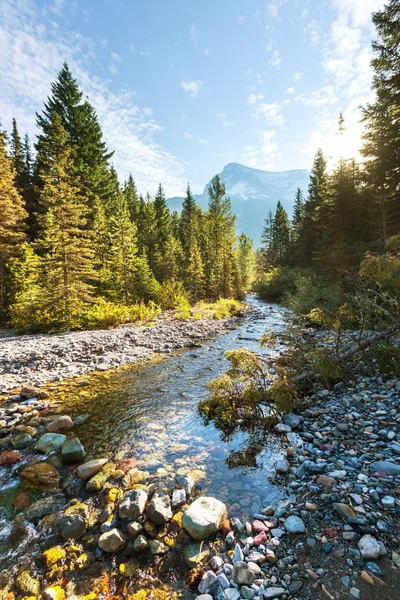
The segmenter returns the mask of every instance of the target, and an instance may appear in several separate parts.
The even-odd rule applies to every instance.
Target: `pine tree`
[[[172,231],[170,213],[168,208],[164,191],[160,183],[154,200],[154,206],[156,219],[157,233],[157,241],[158,249],[162,252]]]
[[[55,81],[51,86],[52,92],[45,105],[43,113],[37,116],[37,124],[41,131],[36,146],[38,156],[37,171],[38,175],[37,182],[39,187],[43,187],[43,166],[40,159],[51,132],[54,112],[59,116],[73,151],[72,156],[73,174],[79,178],[81,194],[88,204],[88,227],[92,221],[92,211],[96,198],[100,199],[106,208],[115,194],[115,184],[109,165],[109,161],[113,153],[108,151],[105,144],[95,111],[88,101],[83,99],[83,95],[67,64],[65,62]]]
[[[304,201],[303,194],[300,188],[297,188],[293,208],[292,229],[294,238],[297,238],[298,234],[298,229],[301,222],[303,216],[304,206]]]
[[[125,182],[123,190],[130,215],[131,221],[137,224],[139,216],[140,206],[139,200],[135,183],[131,174],[130,174],[127,181]]]
[[[152,301],[153,302],[158,302],[160,297],[161,287],[155,278],[149,266],[149,265],[145,251],[139,259],[138,258],[134,279],[134,290],[135,300],[138,301],[144,300],[146,302]]]
[[[298,226],[299,259],[297,262],[302,266],[310,266],[320,241],[316,224],[318,209],[321,205],[323,201],[323,195],[327,180],[327,175],[326,162],[321,149],[318,149],[313,164],[311,172],[307,199],[304,204],[302,220]]]
[[[134,276],[137,265],[137,241],[136,228],[135,224],[131,221],[129,209],[125,194],[121,191],[118,196],[118,205],[114,214],[110,221],[110,231],[112,239],[111,262],[111,273],[114,286],[114,290],[115,296],[119,301],[123,301],[128,304],[133,301],[134,293]]]
[[[278,202],[272,226],[272,245],[275,264],[274,266],[281,265],[286,265],[289,263],[290,255],[290,246],[291,236],[290,223],[287,214],[279,200]]]
[[[253,240],[245,234],[243,233],[238,237],[237,258],[237,262],[239,273],[239,279],[240,289],[244,292],[249,291],[254,281],[255,273],[255,253]]]
[[[12,132],[10,138],[10,156],[12,160],[15,173],[16,173],[15,180],[16,185],[19,190],[22,191],[24,182],[24,177],[26,170],[26,165],[24,157],[24,153],[23,144],[20,136],[18,130],[17,125],[15,117],[12,122]]]
[[[159,256],[158,254],[157,241],[157,226],[155,209],[151,198],[149,194],[147,194],[145,200],[141,195],[139,201],[138,235],[138,244],[139,252],[142,257],[145,252],[149,266],[152,272],[155,273]]]
[[[18,328],[27,329],[40,329],[42,316],[41,309],[43,302],[43,294],[44,292],[42,282],[43,277],[42,260],[40,256],[35,252],[32,244],[25,242],[21,245],[18,257],[10,260],[10,267],[12,286],[12,293],[13,301],[10,307],[10,312],[13,325]]]
[[[205,284],[204,267],[201,252],[196,239],[193,239],[192,245],[189,254],[189,263],[186,270],[186,288],[189,292],[190,296],[192,302],[196,302],[204,297]]]
[[[375,102],[366,106],[363,113],[365,143],[362,152],[366,159],[366,169],[367,183],[371,189],[370,197],[373,203],[374,222],[379,225],[375,230],[376,236],[380,237],[382,249],[389,236],[398,233],[400,226],[400,129],[399,125],[400,105],[400,5],[398,0],[389,0],[382,10],[373,14],[373,22],[378,32],[378,40],[372,43],[374,58],[371,63],[374,70],[373,88],[376,96]]]
[[[199,215],[201,211],[193,197],[189,184],[188,184],[185,198],[182,204],[182,209],[180,221],[180,237],[183,249],[188,258],[189,254],[194,242],[198,235],[199,231]]]
[[[8,156],[6,144],[6,134],[0,131],[0,318],[4,318],[7,305],[10,280],[9,279],[9,263],[10,259],[18,254],[20,245],[25,239],[26,220],[27,214],[24,208],[22,199],[15,185],[15,172],[12,159]]]
[[[269,270],[271,266],[275,264],[275,257],[273,251],[273,214],[271,210],[270,210],[266,219],[265,220],[265,224],[262,232],[261,239],[261,246],[259,260],[260,266],[260,270],[264,272]]]
[[[73,164],[73,148],[58,113],[54,113],[48,127],[48,136],[41,142],[39,161],[41,168],[39,175],[43,183],[41,198],[46,210],[40,220],[41,230],[41,245],[46,254],[44,258],[45,282],[45,305],[55,325],[68,329],[79,326],[80,314],[86,303],[92,300],[94,291],[93,284],[96,278],[93,267],[94,255],[91,237],[87,230],[86,203],[81,190],[78,186],[79,181],[75,173],[70,171]]]
[[[233,285],[233,264],[234,260],[233,247],[235,240],[235,216],[232,215],[230,199],[225,196],[225,187],[217,175],[212,180],[208,189],[209,199],[209,205],[206,218],[207,252],[205,267],[206,277],[206,293],[208,297],[216,299],[221,296],[229,296]]]

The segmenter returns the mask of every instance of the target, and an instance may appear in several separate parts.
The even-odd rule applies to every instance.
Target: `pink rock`
[[[257,520],[254,520],[252,524],[252,528],[253,532],[258,533],[256,534],[263,532],[268,532],[269,530],[267,526],[261,521],[256,519]]]
[[[12,465],[14,464],[23,458],[22,454],[16,451],[3,451],[0,455],[0,465],[4,466],[5,465]]]
[[[266,544],[267,540],[267,536],[265,532],[266,531],[263,531],[260,533],[254,538],[253,543],[255,546],[264,545]]]
[[[61,431],[66,431],[71,430],[74,424],[70,416],[64,415],[57,417],[57,418],[46,425],[46,431],[51,433],[55,433]]]

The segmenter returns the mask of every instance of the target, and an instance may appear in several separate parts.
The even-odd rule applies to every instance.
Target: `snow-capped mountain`
[[[291,217],[294,196],[297,188],[301,189],[306,196],[309,180],[309,171],[304,169],[276,172],[272,172],[255,169],[236,163],[229,163],[219,175],[226,188],[226,193],[231,199],[233,213],[237,215],[237,233],[243,232],[253,238],[255,245],[259,246],[262,229],[269,210],[275,211],[277,202],[279,199]],[[205,210],[208,205],[208,194],[209,182],[202,193],[194,196],[199,205]],[[183,198],[178,197],[168,199],[170,209],[180,211]]]

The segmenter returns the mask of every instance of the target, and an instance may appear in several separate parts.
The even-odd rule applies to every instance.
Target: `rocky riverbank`
[[[95,371],[104,371],[150,358],[153,353],[169,353],[174,350],[185,347],[194,347],[209,337],[218,335],[231,328],[235,328],[239,317],[218,320],[204,319],[181,321],[161,316],[154,323],[145,325],[129,324],[110,330],[99,330],[67,333],[50,335],[44,334],[3,337],[0,341],[0,394],[30,381],[40,385],[46,382],[69,378]]]
[[[400,450],[399,425],[400,381],[359,376],[350,385],[340,384],[333,390],[322,390],[309,399],[303,414],[284,416],[280,435],[287,436],[287,456],[275,464],[275,482],[286,490],[287,498],[272,506],[260,506],[258,511],[249,515],[239,502],[226,507],[218,498],[204,497],[203,487],[193,471],[181,476],[159,467],[152,473],[136,460],[134,447],[130,452],[88,456],[79,439],[79,428],[88,415],[73,419],[52,409],[51,398],[43,390],[27,387],[7,399],[1,410],[1,446],[0,463],[4,483],[18,476],[21,486],[12,503],[16,514],[13,527],[3,532],[1,598],[89,599],[94,598],[164,599],[175,597],[222,600],[290,598],[307,599],[367,598],[369,594],[384,600],[396,597],[400,574],[399,538]]]

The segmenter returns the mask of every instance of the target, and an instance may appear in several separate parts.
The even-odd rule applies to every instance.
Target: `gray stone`
[[[87,525],[85,519],[81,515],[77,514],[72,514],[67,516],[62,517],[60,524],[60,529],[61,535],[64,540],[73,539],[78,539],[85,533]]]
[[[198,563],[206,561],[209,555],[209,551],[207,547],[203,547],[205,545],[199,542],[190,544],[184,548],[183,553],[183,557],[186,563],[189,568],[194,568]]]
[[[23,449],[29,446],[32,441],[32,436],[26,433],[21,433],[15,437],[11,440],[12,445],[16,450]]]
[[[158,525],[164,525],[168,521],[172,519],[173,513],[172,515],[171,504],[170,499],[168,495],[161,496],[157,494],[155,494],[152,499],[147,508],[146,513],[149,519]]]
[[[122,532],[116,528],[102,534],[99,538],[98,543],[99,547],[105,552],[110,553],[114,553],[119,551],[123,548],[125,544],[125,540],[124,536]]]
[[[301,533],[305,531],[305,526],[303,520],[298,517],[293,515],[284,520],[284,526],[287,531],[291,533]]]
[[[387,495],[385,495],[381,500],[382,505],[386,508],[394,508],[395,506],[395,501],[394,497]]]
[[[179,486],[185,490],[188,496],[190,496],[194,488],[195,484],[195,482],[193,478],[188,475],[178,475],[177,477],[176,475],[176,480]]]
[[[183,526],[193,539],[203,539],[217,532],[221,527],[222,522],[226,517],[227,512],[224,504],[215,498],[209,497],[200,497],[193,502],[183,515],[182,522]]]
[[[282,474],[284,474],[288,472],[290,468],[289,462],[287,460],[283,459],[282,460],[278,460],[275,465],[275,469],[277,473]]]
[[[61,457],[64,463],[72,463],[82,461],[86,457],[86,452],[83,446],[78,438],[74,437],[66,441],[63,445],[61,451]]]
[[[144,490],[139,489],[135,490],[131,490],[125,493],[120,500],[118,509],[119,513],[119,517],[122,519],[126,518],[129,519],[136,519],[142,515],[144,511],[147,500],[147,494]]]
[[[276,598],[280,598],[284,595],[286,590],[284,588],[280,587],[268,587],[263,593],[263,595],[264,599],[268,600],[272,600]]]
[[[63,431],[67,431],[73,428],[74,424],[71,418],[67,415],[61,415],[52,421],[46,424],[46,431],[52,433],[57,433]]]
[[[127,528],[127,532],[129,537],[134,540],[141,534],[143,530],[143,526],[139,523],[137,522],[133,522],[128,524]]]
[[[228,600],[239,600],[241,596],[241,594],[238,589],[233,588],[229,588],[225,590],[225,596],[227,599]]]
[[[360,590],[358,588],[352,587],[350,590],[350,595],[358,600],[360,599]]]
[[[239,585],[244,585],[251,586],[256,578],[261,574],[261,570],[259,566],[255,563],[249,562],[250,563],[242,562],[237,562],[234,566],[232,576],[234,582]]]
[[[240,545],[237,543],[235,546],[232,561],[235,565],[235,563],[244,561],[244,555]]]
[[[296,429],[300,424],[302,420],[303,419],[299,416],[291,413],[284,416],[282,420],[284,424],[289,426],[292,429]]]
[[[183,489],[175,489],[174,491],[173,489],[172,500],[171,504],[173,510],[179,507],[185,503],[186,501],[186,491]]]
[[[400,476],[400,464],[384,460],[383,461],[379,461],[371,463],[370,468],[370,473],[379,472],[383,472],[390,476]]]
[[[198,591],[201,593],[205,593],[216,579],[217,578],[214,572],[212,571],[207,571],[203,576],[200,582],[198,587]]]
[[[358,547],[361,553],[362,559],[377,559],[381,555],[382,551],[381,545],[376,538],[370,535],[371,534],[366,534],[360,539],[358,543]]]
[[[245,598],[245,600],[252,600],[255,595],[255,590],[252,589],[246,586],[242,586],[240,591],[243,598]]]
[[[143,535],[139,535],[135,540],[133,546],[134,551],[137,553],[142,553],[147,551],[148,549],[148,543],[146,537]]]
[[[152,540],[149,540],[148,545],[149,543],[150,550],[153,555],[161,555],[166,554],[169,550],[168,546],[161,541],[156,539]]]
[[[83,480],[87,480],[89,479],[99,472],[102,468],[107,462],[106,457],[101,459],[95,459],[87,462],[81,465],[77,469],[77,473],[79,477]]]
[[[65,435],[54,433],[46,433],[40,437],[34,448],[38,451],[44,453],[48,453],[58,449],[68,440]]]
[[[274,426],[274,430],[276,433],[283,434],[289,433],[291,431],[291,427],[290,426],[283,423],[280,423]]]
[[[207,594],[200,594],[202,595],[198,595],[195,600],[213,600],[213,597],[211,595]]]

